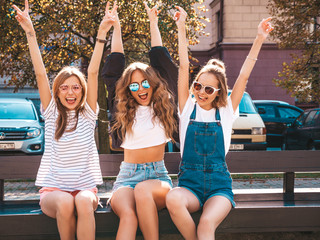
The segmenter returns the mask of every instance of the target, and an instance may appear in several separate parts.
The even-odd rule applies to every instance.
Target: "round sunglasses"
[[[211,86],[205,86],[199,82],[193,82],[193,86],[192,84],[194,90],[199,91],[201,91],[202,88],[204,88],[205,93],[209,95],[214,94],[216,92],[220,90],[221,89],[217,89]]]
[[[140,87],[140,83],[134,82],[135,83],[131,83],[129,86],[129,89],[133,92],[134,92],[138,91]],[[141,82],[141,86],[146,89],[150,88],[150,84],[149,84],[148,80],[144,80]]]
[[[79,93],[81,91],[82,87],[80,84],[76,84],[72,85],[63,84],[59,86],[59,89],[61,93],[65,93],[69,91],[70,87],[74,93]]]

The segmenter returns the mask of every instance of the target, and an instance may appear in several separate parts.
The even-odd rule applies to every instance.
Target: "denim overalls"
[[[187,129],[182,160],[180,164],[180,170],[178,176],[179,182],[178,186],[183,187],[191,191],[198,199],[201,206],[211,197],[218,195],[223,196],[230,200],[231,204],[235,206],[233,199],[232,184],[232,180],[225,161],[225,152],[223,130],[220,121],[219,109],[216,109],[216,122],[199,122],[195,121],[196,117],[196,103],[192,113],[190,116],[190,121]]]

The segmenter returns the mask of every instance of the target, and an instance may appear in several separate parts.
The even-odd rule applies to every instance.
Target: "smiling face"
[[[69,110],[75,110],[76,108],[80,103],[83,95],[82,88],[78,89],[77,86],[81,86],[79,79],[74,75],[72,75],[63,82],[59,87],[58,97],[60,100],[61,104]]]
[[[136,83],[139,84],[139,88],[138,91],[133,92],[132,90],[131,93],[131,94],[138,104],[145,106],[151,105],[150,104],[151,100],[153,91],[153,89],[150,85],[150,88],[144,88],[141,83],[147,79],[145,77],[140,70],[135,70],[132,74],[130,84],[132,83]]]
[[[206,93],[204,87],[202,87],[200,91],[196,91],[195,89],[192,89],[192,91],[194,95],[196,100],[201,108],[208,110],[212,109],[213,107],[212,103],[219,94],[219,91],[216,92],[212,94],[211,95]],[[210,73],[205,73],[207,72],[203,73],[199,76],[198,81],[199,82],[204,86],[211,86],[217,89],[221,87],[219,87],[219,82],[215,75]]]

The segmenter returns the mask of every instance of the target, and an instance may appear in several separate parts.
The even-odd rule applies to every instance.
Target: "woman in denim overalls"
[[[179,185],[168,193],[166,199],[167,207],[173,221],[185,239],[214,239],[215,230],[235,205],[232,190],[232,180],[225,161],[225,156],[229,149],[231,138],[232,124],[238,113],[238,107],[245,89],[247,81],[253,68],[263,42],[273,28],[269,22],[271,18],[262,20],[258,27],[258,34],[244,63],[230,96],[226,93],[228,92],[224,63],[216,59],[212,59],[201,69],[191,87],[194,99],[189,95],[189,65],[185,26],[186,12],[178,6],[179,11],[175,15],[179,38],[179,57],[180,61],[178,85],[178,93],[180,124],[180,146],[182,157],[179,174]],[[190,214],[199,210],[203,209],[197,228]]]

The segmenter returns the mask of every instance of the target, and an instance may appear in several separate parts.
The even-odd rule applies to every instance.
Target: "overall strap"
[[[190,120],[195,120],[196,116],[196,104],[195,102],[194,108],[190,116]]]
[[[219,112],[219,108],[216,108],[216,110],[215,117],[217,121],[221,121],[220,113]]]

